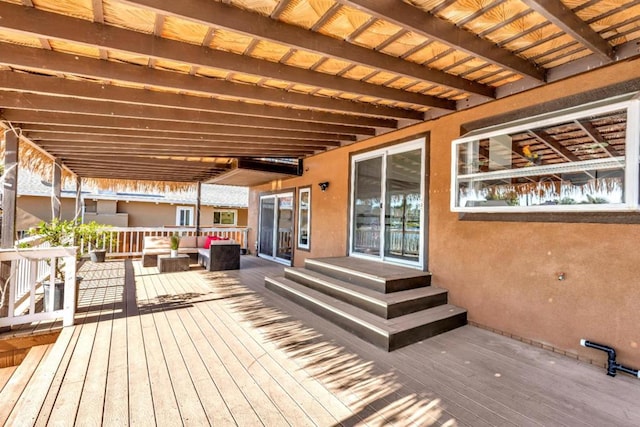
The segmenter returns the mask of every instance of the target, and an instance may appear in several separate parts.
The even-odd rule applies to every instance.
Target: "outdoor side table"
[[[190,256],[187,254],[180,254],[172,258],[170,255],[158,255],[157,260],[157,265],[160,273],[176,272],[181,271],[188,271],[190,263]]]

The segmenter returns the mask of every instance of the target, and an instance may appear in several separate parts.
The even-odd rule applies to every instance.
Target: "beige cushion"
[[[144,239],[144,250],[155,249],[170,249],[170,237],[166,236],[145,236]]]
[[[207,236],[198,236],[197,239],[197,243],[196,247],[201,248],[203,248],[205,243],[207,239]]]
[[[179,248],[195,248],[197,247],[196,242],[196,236],[184,236],[180,238]]]
[[[213,240],[211,241],[211,245],[219,245],[234,244],[236,243],[235,240],[231,239],[227,240]]]

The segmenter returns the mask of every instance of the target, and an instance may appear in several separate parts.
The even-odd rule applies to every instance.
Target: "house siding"
[[[349,198],[349,163],[351,153],[370,149],[429,132],[429,175],[428,264],[435,285],[448,289],[451,303],[467,308],[470,322],[587,359],[605,360],[604,354],[578,346],[581,337],[616,347],[619,362],[636,367],[640,366],[640,290],[638,284],[640,265],[636,254],[640,231],[640,224],[624,224],[463,221],[449,209],[451,179],[450,175],[451,141],[460,136],[462,125],[612,85],[640,77],[640,59],[635,59],[512,96],[490,103],[304,159],[304,176],[251,188],[249,203],[250,248],[254,248],[258,224],[259,194],[308,186],[312,187],[311,246],[309,251],[295,251],[293,265],[302,266],[306,257],[343,256],[347,254]],[[317,183],[329,180],[330,187],[322,193]],[[558,281],[558,272],[565,272],[566,280]]]

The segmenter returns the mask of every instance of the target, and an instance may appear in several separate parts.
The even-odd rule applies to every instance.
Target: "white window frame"
[[[305,187],[298,190],[298,210],[297,233],[297,247],[301,249],[310,249],[311,225],[311,187]],[[303,220],[302,197],[303,193],[308,194],[308,204],[306,208],[307,239],[306,243],[301,242],[302,235],[302,231],[301,227]]]
[[[213,214],[212,220],[214,226],[236,226],[237,224],[238,211],[234,209],[214,209]],[[231,224],[216,223],[215,220],[215,214],[218,213],[222,214],[223,213],[229,213],[229,212],[233,213],[233,223]]]
[[[349,256],[357,258],[362,258],[377,261],[422,268],[425,264],[426,258],[425,249],[426,225],[425,198],[427,197],[425,193],[426,177],[426,155],[427,149],[425,143],[425,137],[418,138],[391,146],[370,151],[352,156],[351,161],[349,220]],[[417,261],[411,261],[384,255],[385,239],[385,233],[381,233],[380,240],[380,255],[373,256],[358,252],[353,251],[355,226],[353,222],[355,197],[355,177],[356,163],[362,161],[378,157],[382,157],[381,196],[381,201],[386,200],[386,184],[387,160],[389,155],[411,151],[421,149],[420,188],[420,192],[422,200],[422,205],[420,215],[420,224],[419,243],[420,253]],[[381,209],[381,216],[380,223],[384,225],[384,209]]]
[[[638,183],[640,152],[640,97],[634,93],[619,96],[571,108],[474,131],[463,137],[452,141],[450,209],[454,212],[512,213],[521,212],[585,212],[608,211],[637,211],[639,207],[639,192]],[[569,164],[565,163],[495,171],[474,173],[462,175],[458,175],[458,150],[461,145],[493,137],[515,133],[534,128],[541,128],[589,116],[595,116],[622,109],[627,110],[625,153],[624,157],[589,160]],[[460,182],[473,180],[510,178],[522,176],[537,176],[554,173],[569,173],[590,169],[624,167],[624,202],[603,204],[568,204],[525,206],[458,206]]]
[[[194,224],[194,208],[191,206],[177,206],[176,209],[176,226],[193,226]],[[183,212],[189,212],[189,223],[187,224],[181,224],[181,213]]]

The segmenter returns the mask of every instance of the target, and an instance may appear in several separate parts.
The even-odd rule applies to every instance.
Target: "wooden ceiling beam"
[[[360,103],[348,100],[309,95],[237,83],[216,79],[153,69],[135,65],[102,60],[40,49],[0,43],[0,64],[19,68],[24,67],[49,73],[61,73],[93,79],[131,83],[149,87],[154,87],[174,91],[192,92],[209,96],[222,96],[234,99],[264,102],[270,104],[293,106],[335,112],[396,119],[424,120],[424,113],[379,105]]]
[[[142,146],[175,148],[184,148],[213,149],[221,147],[232,147],[241,148],[246,147],[254,149],[282,148],[283,149],[299,149],[324,150],[335,144],[327,145],[317,141],[298,141],[294,144],[275,139],[270,142],[256,142],[253,138],[241,140],[199,141],[201,140],[170,140],[112,135],[61,134],[37,132],[27,132],[25,133],[35,144],[40,142],[47,143],[86,144],[90,143],[103,144],[132,144]]]
[[[172,108],[144,106],[140,105],[52,96],[37,94],[8,92],[0,90],[0,108],[34,111],[40,111],[94,115],[117,117],[137,118],[172,121],[186,123],[218,124],[223,123],[227,125],[254,127],[266,129],[296,130],[374,136],[376,132],[375,128],[296,121],[280,119],[242,116],[231,114],[184,110]]]
[[[11,16],[11,19],[0,20],[0,28],[16,31],[36,36],[112,50],[116,50],[147,57],[153,60],[163,59],[198,67],[206,67],[294,83],[365,96],[453,111],[456,103],[438,97],[405,91],[346,78],[338,78],[329,74],[313,72],[305,69],[223,51],[163,38],[113,26],[97,23],[31,8],[0,2],[0,16]]]
[[[159,106],[178,108],[187,110],[206,111],[257,117],[278,118],[301,121],[307,123],[312,122],[395,129],[399,126],[397,120],[344,114],[340,114],[318,111],[269,106],[236,101],[229,101],[206,97],[201,97],[131,88],[106,84],[96,84],[95,82],[60,79],[56,77],[9,71],[0,71],[0,90],[4,90],[73,97],[79,99],[85,99],[109,101],[138,105]]]
[[[172,148],[164,146],[157,147],[141,146],[134,144],[111,144],[101,143],[97,144],[93,143],[70,144],[59,141],[44,141],[41,146],[51,153],[55,155],[62,153],[72,156],[77,153],[93,153],[97,156],[108,153],[122,156],[124,152],[129,155],[145,156],[149,155],[160,156],[193,157],[230,157],[227,155],[220,155],[219,152],[233,152],[243,156],[264,156],[277,153],[291,157],[297,157],[312,154],[314,150],[304,147],[263,147],[259,148],[247,147],[236,147],[229,145],[211,148],[177,147]]]
[[[513,54],[507,50],[497,47],[494,43],[478,37],[472,33],[434,16],[404,2],[399,2],[395,0],[336,0],[337,2],[357,9],[383,20],[407,29],[428,38],[433,39],[478,58],[505,68],[519,74],[534,78],[539,81],[545,81],[545,71],[537,67],[532,63]]]
[[[69,125],[81,127],[96,128],[130,129],[196,133],[204,134],[256,136],[266,136],[284,138],[317,140],[356,141],[356,136],[347,134],[338,134],[289,130],[263,129],[249,127],[193,123],[187,123],[115,117],[49,112],[38,112],[22,110],[3,110],[1,117],[15,124],[32,124]]]
[[[298,140],[292,139],[250,137],[223,135],[199,135],[192,136],[175,133],[160,132],[161,135],[169,135],[164,137],[151,132],[132,135],[119,135],[117,128],[111,135],[100,129],[89,129],[83,128],[78,132],[69,132],[41,130],[31,130],[23,127],[23,133],[34,142],[42,141],[83,142],[135,143],[161,146],[165,145],[173,147],[185,145],[197,147],[208,147],[229,144],[238,147],[245,145],[259,147],[291,147],[302,146],[317,149],[326,149],[330,147],[335,147],[341,144],[337,141]],[[101,133],[92,133],[91,130]]]
[[[123,169],[86,168],[80,167],[74,167],[74,173],[83,178],[108,179],[143,181],[178,182],[184,182],[191,183],[205,181],[220,174],[221,172],[205,174],[191,174],[187,171],[181,175],[177,174],[157,173],[147,173],[144,178],[140,178],[139,174],[133,173]]]
[[[101,158],[99,162],[87,155],[82,156],[67,158],[63,158],[66,164],[73,166],[82,162],[88,162],[95,165],[108,165],[146,167],[151,170],[163,170],[167,168],[173,168],[188,169],[192,172],[207,171],[212,169],[225,170],[231,169],[228,167],[224,167],[215,163],[192,162],[188,161],[165,159],[156,159],[140,157],[122,156],[119,157],[115,156]]]
[[[585,22],[581,19],[570,9],[564,5],[561,1],[553,0],[522,0],[522,2],[537,12],[581,44],[585,46],[600,58],[606,62],[612,62],[615,58],[615,52],[611,45],[605,40]]]
[[[142,7],[148,8],[158,12],[195,21],[205,25],[214,26],[287,46],[294,49],[305,50],[320,55],[400,75],[404,77],[424,80],[464,92],[485,96],[491,98],[495,95],[491,87],[436,70],[431,69],[353,44],[320,34],[292,25],[221,3],[204,0],[184,0],[173,2],[158,0],[129,0],[126,2]]]
[[[161,146],[151,146],[139,144],[105,143],[86,142],[78,143],[69,143],[62,141],[42,141],[41,145],[53,154],[54,150],[56,153],[63,152],[67,153],[82,152],[89,152],[93,150],[97,153],[115,153],[119,155],[127,154],[144,155],[172,155],[173,152],[175,156],[203,157],[228,157],[226,156],[218,156],[217,151],[228,151],[233,150],[234,152],[255,155],[277,152],[284,154],[288,153],[292,155],[300,153],[305,154],[309,154],[315,151],[313,148],[301,146],[288,147],[278,146],[263,147],[235,146],[228,144],[215,147],[204,147],[182,146],[177,147]]]

